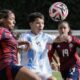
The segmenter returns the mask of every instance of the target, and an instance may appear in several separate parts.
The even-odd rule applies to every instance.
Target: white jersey
[[[22,40],[28,41],[31,45],[31,48],[27,51],[29,52],[26,52],[22,50],[21,53],[21,65],[22,65],[28,68],[32,71],[36,73],[43,74],[48,74],[46,73],[51,74],[52,74],[52,72],[49,61],[48,56],[48,52],[47,43],[52,43],[55,37],[55,36],[50,35],[42,32],[40,34],[36,35],[35,35],[31,32],[27,32],[29,33],[25,33],[21,35],[19,39]]]

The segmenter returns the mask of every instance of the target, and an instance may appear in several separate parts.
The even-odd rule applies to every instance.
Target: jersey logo
[[[60,48],[60,45],[57,45],[57,48]]]
[[[41,46],[40,42],[38,41],[35,43],[39,46]]]
[[[69,45],[69,48],[72,48],[73,46],[73,44],[71,42]]]

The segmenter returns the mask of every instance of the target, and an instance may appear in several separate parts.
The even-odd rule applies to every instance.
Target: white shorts
[[[33,69],[31,68],[30,70],[35,73],[39,75],[40,76],[42,80],[46,80],[50,77],[52,76],[52,70],[50,66],[46,66],[46,63],[44,62],[39,64],[42,66],[38,67],[37,67]]]

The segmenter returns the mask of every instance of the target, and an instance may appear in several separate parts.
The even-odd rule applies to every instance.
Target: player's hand
[[[51,43],[47,43],[46,46],[46,47],[49,51],[50,49],[51,51],[52,45]]]
[[[18,48],[20,48],[24,50],[24,51],[28,51],[31,47],[31,44],[28,42],[23,40],[19,40],[21,41],[18,41]],[[22,46],[23,44],[24,48]]]
[[[72,37],[69,35],[68,35],[63,34],[59,36],[61,42],[71,42],[72,41]]]
[[[56,71],[59,71],[60,69],[60,64],[55,63],[57,62],[52,62],[51,65],[52,69]]]

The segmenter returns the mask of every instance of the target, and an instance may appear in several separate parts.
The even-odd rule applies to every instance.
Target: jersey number
[[[62,52],[63,57],[68,56],[69,56],[69,54],[68,49],[63,49]]]

